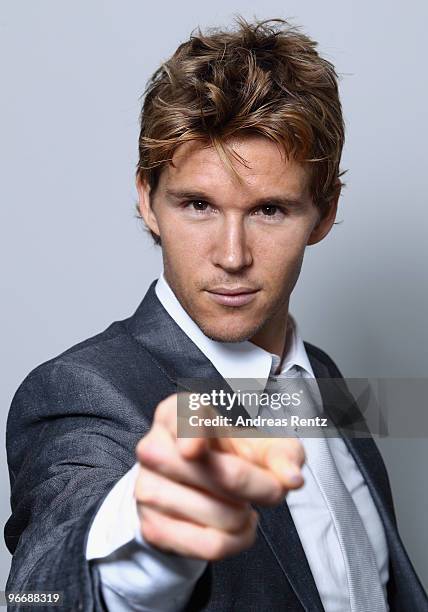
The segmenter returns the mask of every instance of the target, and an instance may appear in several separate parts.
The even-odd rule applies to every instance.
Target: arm
[[[138,400],[134,401],[97,373],[75,364],[57,360],[42,365],[28,376],[15,394],[7,422],[7,447],[12,493],[12,514],[5,528],[6,544],[14,556],[6,590],[25,591],[62,591],[66,609],[100,612],[106,610],[97,565],[85,559],[90,526],[110,490],[134,464],[136,453],[140,466],[135,493],[142,532],[147,543],[167,553],[210,561],[219,560],[249,548],[256,539],[257,516],[250,504],[276,505],[282,499],[287,489],[301,487],[302,479],[297,474],[304,457],[301,447],[289,440],[271,440],[219,438],[212,441],[203,437],[179,441],[176,437],[176,396],[172,395],[158,404],[151,427]],[[196,583],[186,609],[195,611],[205,607],[210,597],[210,563]]]
[[[108,492],[135,462],[135,445],[149,427],[141,412],[127,397],[98,374],[73,364],[57,361],[41,365],[28,375],[15,394],[8,417],[6,437],[11,489],[12,514],[5,527],[6,544],[13,555],[11,570],[7,584],[7,590],[52,590],[63,591],[65,608],[76,610],[104,610],[97,568],[86,560],[85,555],[89,527]],[[132,415],[127,420],[125,414]]]
[[[108,609],[119,612],[132,609],[142,612],[175,612],[182,609],[190,597],[195,584],[207,565],[205,561],[164,553],[144,541],[141,532],[134,493],[139,463],[135,463],[133,467],[116,483],[101,505],[90,528],[85,557],[96,566],[100,575],[102,592]]]

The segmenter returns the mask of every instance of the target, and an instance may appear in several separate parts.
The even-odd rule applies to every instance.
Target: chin
[[[236,323],[233,325],[222,325],[218,322],[210,324],[209,322],[203,321],[195,321],[201,330],[206,336],[215,341],[232,343],[246,341],[253,337],[260,328],[262,324],[247,325],[237,325]]]

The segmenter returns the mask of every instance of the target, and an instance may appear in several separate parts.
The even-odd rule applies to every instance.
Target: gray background
[[[327,350],[348,377],[427,376],[427,283],[426,110],[426,28],[428,5],[424,0],[407,2],[326,0],[262,1],[171,2],[54,0],[0,1],[1,121],[1,286],[1,436],[12,396],[24,376],[36,365],[134,311],[152,279],[158,276],[161,266],[160,253],[149,240],[134,217],[134,172],[137,156],[139,98],[148,76],[197,25],[228,24],[237,11],[248,17],[290,17],[319,42],[322,53],[333,62],[342,75],[341,90],[348,137],[342,165],[349,169],[337,224],[325,242],[308,250],[303,272],[291,306],[305,338]],[[428,507],[426,467],[428,451],[425,440],[383,440],[380,445],[390,472],[402,536],[424,583],[428,587],[428,532],[425,524]],[[9,489],[5,458],[1,449],[0,516],[3,524],[9,513]],[[0,584],[5,583],[11,558],[4,546],[0,553]]]

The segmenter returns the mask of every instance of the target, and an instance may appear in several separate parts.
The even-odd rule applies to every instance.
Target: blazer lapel
[[[344,379],[332,378],[326,366],[309,353],[309,358],[315,374],[323,401],[324,409],[338,427],[338,430],[361,472],[365,480],[378,511],[384,523],[395,523],[395,517],[391,493],[387,475],[381,455],[365,423],[364,419],[356,402],[346,386]]]
[[[152,358],[167,377],[175,384],[177,379],[196,378],[208,380],[211,387],[221,388],[231,390],[228,384],[207,358],[174,321],[163,307],[156,295],[154,288],[156,281],[152,282],[146,295],[135,313],[128,321],[128,329],[150,354]],[[265,539],[287,579],[300,601],[304,610],[308,612],[325,612],[322,604],[306,557],[286,501],[273,508],[255,506],[260,516],[259,529],[261,534]],[[233,414],[249,415],[242,406],[235,406]]]
[[[299,600],[305,611],[310,612],[325,612],[301,542],[286,501],[280,504],[270,508],[255,506],[260,516],[259,528]]]
[[[226,381],[202,352],[183,331],[164,308],[155,293],[155,287],[156,281],[153,281],[140,305],[128,322],[128,329],[132,334],[150,354],[152,358],[165,375],[174,385],[194,391],[198,389],[197,381],[207,381],[207,389],[221,389],[233,393],[232,389]],[[219,412],[225,415],[236,417],[240,415],[247,419],[249,415],[243,407],[235,403],[230,413],[219,408]],[[191,388],[185,379],[195,379],[195,385]]]

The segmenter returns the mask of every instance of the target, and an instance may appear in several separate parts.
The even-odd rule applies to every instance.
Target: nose
[[[253,260],[246,230],[244,220],[238,216],[225,217],[218,228],[214,238],[213,261],[214,265],[218,266],[229,272],[237,272],[251,265]]]

